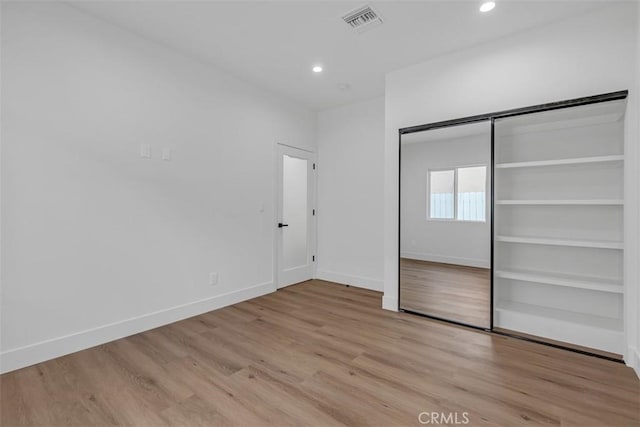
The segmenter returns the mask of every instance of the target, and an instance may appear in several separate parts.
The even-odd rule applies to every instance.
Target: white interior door
[[[277,287],[281,288],[313,278],[315,257],[313,252],[315,247],[315,209],[314,205],[315,195],[315,163],[314,153],[278,144],[277,163],[278,176],[277,205]]]

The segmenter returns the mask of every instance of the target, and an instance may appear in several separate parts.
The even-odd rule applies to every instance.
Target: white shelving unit
[[[504,118],[495,120],[494,282],[494,326],[525,334],[619,354],[623,353],[623,311],[624,291],[623,280],[624,138],[624,114],[627,101],[621,100]]]

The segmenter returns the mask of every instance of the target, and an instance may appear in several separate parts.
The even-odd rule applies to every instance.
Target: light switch
[[[209,275],[209,284],[213,286],[217,285],[218,283],[218,273],[216,272],[210,272]]]
[[[162,160],[169,161],[171,160],[171,156],[172,152],[171,148],[168,147],[164,147],[162,150]]]
[[[151,145],[149,144],[141,144],[140,147],[140,157],[142,158],[146,158],[151,159],[152,157],[152,152]]]

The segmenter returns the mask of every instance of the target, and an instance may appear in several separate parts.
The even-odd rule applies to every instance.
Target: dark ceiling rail
[[[479,122],[491,119],[495,119],[546,111],[561,109],[623,99],[627,98],[628,94],[628,90],[622,90],[603,94],[566,100],[507,110],[455,119],[408,127],[399,129],[400,135],[448,127]]]

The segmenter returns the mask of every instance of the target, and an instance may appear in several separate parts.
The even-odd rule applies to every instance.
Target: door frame
[[[280,148],[283,147],[289,149],[300,151],[311,157],[312,165],[312,182],[308,184],[308,188],[311,192],[310,200],[312,205],[313,215],[311,215],[311,223],[309,237],[309,248],[312,254],[312,279],[317,278],[317,218],[318,214],[317,201],[317,173],[318,167],[317,156],[315,151],[281,142],[275,142],[273,150],[273,165],[274,169],[273,190],[273,195],[272,199],[274,202],[272,227],[273,233],[273,254],[272,258],[273,282],[273,290],[276,291],[285,287],[279,287],[279,255],[280,233],[277,223],[283,218],[279,218],[280,207],[279,192],[282,171],[280,166]]]

